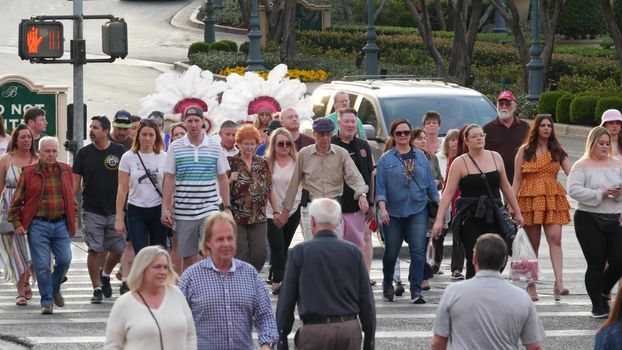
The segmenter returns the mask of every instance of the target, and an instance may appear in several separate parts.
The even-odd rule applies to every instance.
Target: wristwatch
[[[224,206],[224,209],[227,210],[227,209],[231,210],[232,209],[231,205],[228,205]]]

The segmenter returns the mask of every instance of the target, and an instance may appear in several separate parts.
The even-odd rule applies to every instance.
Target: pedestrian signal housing
[[[18,52],[20,57],[24,60],[42,58],[59,58],[63,56],[64,50],[63,24],[58,21],[43,20],[45,21],[23,19],[19,26],[19,45]]]

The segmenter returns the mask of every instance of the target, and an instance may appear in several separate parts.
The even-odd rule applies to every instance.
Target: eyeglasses
[[[469,135],[468,139],[469,138],[470,139],[482,138],[486,138],[486,133],[479,133],[477,134]]]
[[[512,105],[512,101],[508,100],[499,100],[498,103],[500,106],[510,106]]]
[[[398,137],[406,136],[410,136],[411,132],[410,130],[405,130],[403,131],[396,131],[395,130],[394,135]]]
[[[284,147],[282,148],[289,147],[291,146],[291,142],[289,141],[280,141],[275,144],[279,147]]]

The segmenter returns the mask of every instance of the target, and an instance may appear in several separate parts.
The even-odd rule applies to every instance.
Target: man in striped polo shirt
[[[161,221],[166,225],[175,229],[177,237],[177,254],[183,258],[182,271],[195,262],[199,251],[199,243],[204,231],[204,222],[207,217],[219,210],[219,195],[226,210],[230,213],[229,186],[226,173],[229,169],[228,161],[218,141],[208,136],[206,132],[202,129],[204,121],[203,109],[196,106],[190,106],[183,111],[182,118],[188,132],[184,137],[173,142],[169,147],[164,170],[163,195]]]

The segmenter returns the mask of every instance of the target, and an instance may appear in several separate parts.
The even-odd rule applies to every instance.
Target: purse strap
[[[142,165],[144,170],[145,170],[146,174],[154,188],[161,198],[163,197],[161,192],[160,191],[157,187],[152,178],[143,161],[138,151],[136,154],[138,157]]]
[[[480,168],[478,165],[469,153],[467,152],[468,157],[469,157],[480,173],[483,180],[490,199],[493,203],[494,204],[495,203],[495,199],[493,195],[485,174]]]
[[[413,159],[413,171],[411,176],[417,187],[425,194],[427,199],[431,201],[432,200],[428,194],[426,190],[425,192],[420,185],[418,183],[416,179],[415,173],[416,159],[416,152],[415,154],[414,150],[411,150],[413,153],[414,158]],[[395,155],[401,160],[403,164],[403,160],[400,157],[399,155]]]
[[[139,296],[147,308],[149,312],[154,320],[158,329],[160,342],[161,348],[161,350],[164,350],[163,343],[163,341],[161,329],[157,320],[151,309],[146,301],[142,295],[139,291],[136,291]]]

